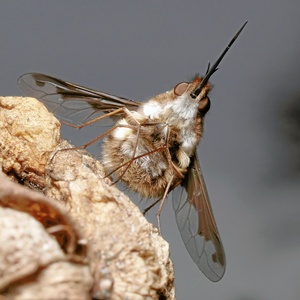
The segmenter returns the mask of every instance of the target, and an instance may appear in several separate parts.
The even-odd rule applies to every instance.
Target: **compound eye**
[[[186,91],[189,84],[190,83],[184,82],[180,82],[182,83],[178,83],[174,88],[174,94],[178,96],[180,96]]]
[[[199,105],[199,110],[202,114],[206,114],[209,111],[210,107],[211,103],[210,105],[210,101],[209,97],[205,97],[204,99],[200,100]]]

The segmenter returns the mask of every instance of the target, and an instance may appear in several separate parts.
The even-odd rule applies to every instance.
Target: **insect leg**
[[[173,174],[170,179],[164,193],[163,198],[162,196],[161,201],[156,217],[157,215],[158,229],[160,234],[161,234],[160,217],[161,212],[165,201],[167,196],[170,191],[170,188],[174,178],[174,174]]]
[[[121,107],[121,108],[114,110],[104,115],[103,115],[91,120],[79,125],[72,124],[64,121],[60,121],[64,124],[77,129],[80,129],[84,127],[99,121],[108,117],[110,117],[116,114],[120,114],[119,113],[128,111],[128,109],[124,107]]]
[[[161,198],[158,199],[153,203],[145,209],[144,208],[143,215],[144,215],[158,203],[163,199]]]
[[[91,124],[99,121],[107,117],[110,117],[123,111],[124,112],[127,114],[130,111],[126,108],[124,108],[122,107],[104,115],[89,121],[80,125],[76,125],[62,121],[60,122],[66,125],[70,126],[77,129],[80,129]],[[100,135],[84,145],[73,148],[69,148],[63,149],[61,150],[78,149],[84,149],[96,142],[114,130],[119,127],[123,127],[125,126],[117,125],[111,128],[104,133]]]
[[[165,150],[165,147],[161,147],[159,148],[158,148],[148,152],[135,157],[122,164],[106,175],[106,177],[108,177],[112,175],[114,173],[121,168],[126,165],[130,165],[133,161],[145,156],[149,155],[156,152]],[[118,182],[118,181],[122,179],[122,177],[121,177],[112,183],[114,184]],[[124,172],[121,174],[123,175],[126,173]],[[127,167],[126,170],[128,169]]]

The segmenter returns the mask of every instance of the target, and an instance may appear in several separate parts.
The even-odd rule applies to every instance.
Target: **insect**
[[[28,95],[39,99],[61,120],[69,126],[80,128],[102,120],[106,125],[108,120],[114,120],[114,125],[106,132],[87,144],[86,146],[105,136],[103,144],[103,163],[108,176],[114,176],[116,181],[121,180],[130,188],[145,197],[159,198],[154,204],[160,201],[160,207],[158,211],[158,220],[164,201],[169,193],[175,189],[172,201],[178,227],[185,245],[192,258],[201,271],[212,281],[219,281],[225,273],[225,255],[210,203],[208,194],[202,174],[196,149],[202,135],[204,117],[210,107],[210,101],[208,94],[212,87],[208,81],[233,43],[237,38],[245,26],[247,21],[235,35],[212,67],[209,65],[204,77],[197,76],[190,82],[182,82],[178,84],[171,90],[158,95],[143,103],[115,96],[64,81],[44,74],[30,73],[22,75],[18,81],[20,88]]]

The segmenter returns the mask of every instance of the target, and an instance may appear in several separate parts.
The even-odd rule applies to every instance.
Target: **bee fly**
[[[131,189],[144,197],[159,198],[154,204],[161,201],[158,213],[158,222],[161,209],[166,197],[173,189],[177,188],[173,195],[173,207],[175,211],[177,224],[184,243],[190,255],[201,271],[212,281],[217,281],[221,279],[225,271],[225,255],[213,215],[207,191],[198,160],[196,149],[202,135],[204,117],[210,107],[210,101],[208,94],[212,87],[208,81],[231,46],[237,38],[245,26],[247,21],[236,34],[213,66],[208,68],[204,77],[195,76],[192,82],[182,82],[178,84],[171,90],[158,95],[143,103],[107,94],[45,75],[34,73],[22,75],[19,79],[18,83],[21,89],[28,95],[39,99],[61,120],[72,127],[81,128],[100,120],[107,125],[107,121],[114,120],[115,124],[105,133],[85,145],[86,147],[105,136],[103,147],[103,163],[108,176],[113,175],[116,181],[121,180]]]

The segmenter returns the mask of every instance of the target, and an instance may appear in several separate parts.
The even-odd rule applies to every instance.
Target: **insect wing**
[[[189,253],[196,264],[199,268],[210,280],[215,282],[220,280],[223,276],[225,271],[225,255],[222,244],[214,218],[211,207],[207,191],[203,177],[198,160],[197,155],[195,154],[184,179],[180,186],[173,193],[173,207],[175,212],[177,224],[183,241]]]
[[[21,89],[26,95],[34,97],[42,101],[49,110],[53,113],[61,120],[67,123],[77,126],[82,125],[87,122],[99,117],[107,113],[126,106],[130,110],[136,110],[140,103],[124,98],[115,96],[91,89],[64,81],[47,75],[36,73],[28,73],[21,76],[18,80],[18,84]],[[111,119],[105,118],[102,125],[112,125]]]

